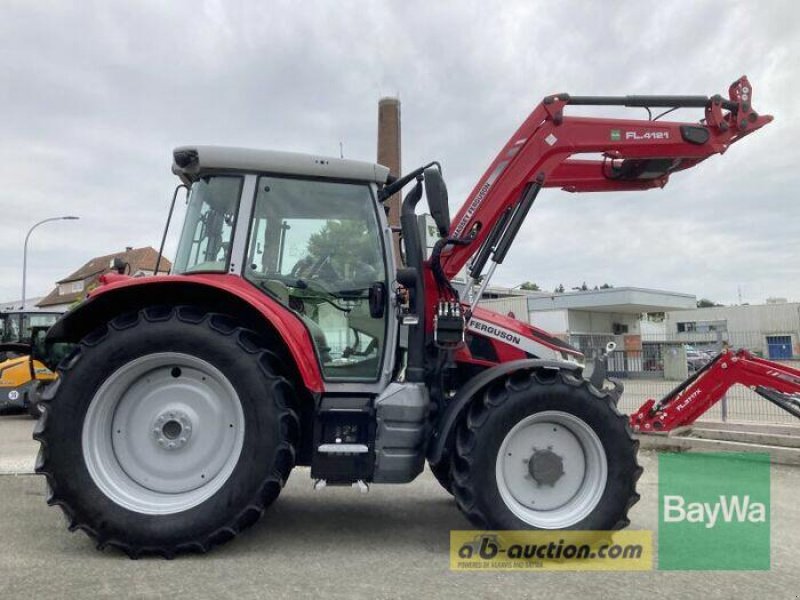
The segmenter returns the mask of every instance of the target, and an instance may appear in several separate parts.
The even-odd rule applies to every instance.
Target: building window
[[[84,291],[84,283],[81,279],[81,281],[76,281],[59,284],[58,289],[58,294],[63,296],[82,292]]]
[[[775,360],[790,360],[793,356],[793,348],[791,335],[768,335],[766,339],[768,354],[769,358]]]
[[[677,322],[677,332],[680,333],[693,332],[697,331],[697,322]]]

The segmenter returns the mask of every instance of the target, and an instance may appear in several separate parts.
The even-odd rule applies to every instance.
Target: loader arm
[[[783,364],[756,357],[746,350],[731,351],[724,350],[702,369],[670,392],[659,401],[649,399],[629,418],[633,431],[650,432],[667,432],[678,427],[691,425],[723,397],[730,387],[736,384],[744,385],[771,402],[796,417],[800,419],[800,371]]]
[[[470,243],[448,245],[440,255],[443,274],[449,279],[453,278],[490,237],[495,224],[510,210],[523,213],[516,219],[507,219],[509,226],[519,226],[539,189],[543,187],[556,187],[573,192],[642,190],[666,185],[671,173],[693,167],[712,155],[724,153],[731,144],[770,122],[771,116],[757,114],[752,108],[752,88],[745,76],[730,85],[728,101],[721,97],[685,96],[572,97],[567,94],[548,95],[532,112],[501,150],[452,221],[449,236]],[[638,107],[698,108],[705,111],[703,122],[675,122],[641,119],[615,119],[567,116],[564,110],[575,105]],[[570,158],[582,154],[601,155],[599,159]],[[480,280],[480,273],[472,269],[472,278]]]

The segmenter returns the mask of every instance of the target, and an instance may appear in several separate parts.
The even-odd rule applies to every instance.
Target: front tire
[[[183,551],[203,552],[228,540],[256,521],[277,497],[293,466],[299,424],[291,407],[294,391],[282,375],[280,362],[252,332],[244,329],[228,316],[204,313],[191,307],[153,308],[120,317],[86,337],[59,368],[59,378],[42,396],[43,413],[33,436],[42,443],[35,471],[46,476],[50,491],[48,504],[61,506],[73,530],[82,529],[97,541],[98,547],[116,546],[134,558],[145,552],[171,557]]]
[[[451,467],[451,462],[449,456],[444,456],[439,463],[435,464],[429,463],[429,467],[434,477],[440,485],[448,494],[453,495]]]
[[[625,417],[616,408],[610,395],[594,388],[589,382],[564,371],[542,369],[515,373],[489,386],[472,404],[458,431],[452,465],[453,491],[459,507],[474,525],[481,528],[503,530],[534,529],[614,530],[628,525],[627,511],[639,498],[634,487],[642,471],[636,460],[638,442],[632,436]]]

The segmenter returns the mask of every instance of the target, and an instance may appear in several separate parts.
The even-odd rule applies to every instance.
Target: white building
[[[484,299],[481,306],[528,322],[561,338],[588,354],[612,341],[627,355],[625,370],[643,369],[648,370],[647,362],[659,363],[664,344],[694,345],[699,349],[716,350],[723,341],[735,348],[743,347],[765,357],[784,360],[800,357],[800,304],[774,299],[767,304],[697,308],[695,295],[641,288],[624,287],[558,294],[529,291],[523,295]]]
[[[755,305],[726,306],[667,312],[663,324],[665,339],[683,341],[699,346],[712,343],[719,339],[726,341],[733,347],[744,347],[765,357],[775,359],[789,359],[800,356],[800,303],[792,302]]]
[[[584,351],[603,346],[609,341],[615,341],[621,349],[641,350],[642,314],[696,308],[696,297],[689,294],[658,290],[629,287],[607,289],[571,292],[561,294],[547,293],[530,293],[523,297],[488,299],[481,302],[481,306],[505,314],[509,313],[569,342]]]
[[[37,305],[44,297],[36,297],[32,298],[27,298],[23,307],[22,300],[14,300],[0,303],[0,314],[5,313],[32,312],[52,312],[48,310],[41,308]]]

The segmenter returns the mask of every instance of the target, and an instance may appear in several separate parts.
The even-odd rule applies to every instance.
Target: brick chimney
[[[400,102],[398,98],[385,97],[379,100],[378,113],[378,129],[377,162],[389,168],[392,176],[399,177],[401,173],[401,131]],[[388,219],[391,227],[400,227],[400,209],[401,195],[397,193],[384,203],[389,207]],[[399,235],[394,235],[396,253],[399,258],[398,246]]]

